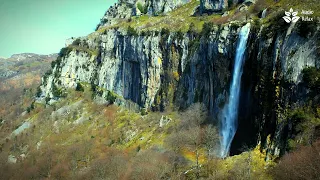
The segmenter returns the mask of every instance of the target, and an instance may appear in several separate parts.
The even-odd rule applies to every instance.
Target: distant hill
[[[35,54],[29,53],[25,53],[21,54],[17,54],[13,55],[9,58],[5,59],[0,57],[0,91],[10,90],[12,88],[18,88],[24,86],[28,87],[35,83],[39,83],[42,75],[48,70],[49,70],[51,62],[57,58],[58,54],[42,55]]]
[[[51,68],[51,62],[57,58],[58,54],[42,55],[35,54],[29,53],[25,53],[21,54],[17,54],[13,55],[9,58],[0,58],[0,118],[9,119],[13,118],[18,115],[25,110],[23,104],[28,105],[30,102],[24,98],[26,91],[30,91],[29,95],[32,96],[31,90],[32,88],[34,92],[37,86],[40,85],[41,77],[43,74]]]

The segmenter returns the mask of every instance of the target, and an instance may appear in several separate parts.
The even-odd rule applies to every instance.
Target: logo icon
[[[285,11],[285,16],[282,18],[288,23],[292,22],[294,23],[298,21],[300,17],[296,15],[298,15],[298,12],[294,12],[292,8],[291,7],[289,12]]]

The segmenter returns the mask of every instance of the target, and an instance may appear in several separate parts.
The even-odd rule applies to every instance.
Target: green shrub
[[[52,83],[52,92],[53,96],[57,97],[61,97],[62,93],[62,91],[54,84],[56,83]]]
[[[61,49],[59,53],[59,56],[62,57],[63,57],[69,54],[73,49],[70,47],[65,47]]]
[[[287,117],[291,120],[289,121],[292,125],[292,136],[287,140],[289,150],[292,150],[301,145],[306,145],[312,142],[316,139],[319,138],[316,132],[316,127],[320,127],[320,120],[317,116],[317,113],[318,109],[310,107],[303,107],[305,108],[300,108],[289,111],[289,116]]]
[[[239,28],[241,26],[237,23],[231,23],[231,27],[229,28],[234,29],[235,29],[235,30]]]
[[[200,46],[200,39],[198,38],[193,39],[195,40],[190,41],[189,46],[189,48],[192,55],[195,51],[196,53],[196,51]]]
[[[60,56],[59,57],[58,56],[56,60],[51,62],[51,64],[52,70],[56,65],[59,66],[61,62],[61,60],[62,60]]]
[[[46,104],[48,104],[48,102],[49,102],[51,98],[50,97],[46,97],[45,100]]]
[[[148,6],[144,6],[139,2],[137,5],[137,7],[142,14],[146,14],[148,10]]]
[[[43,84],[45,84],[46,86],[48,78],[52,73],[52,70],[50,70],[46,72],[43,77]]]
[[[303,70],[302,72],[303,76],[303,81],[306,85],[309,88],[314,91],[319,92],[320,92],[320,70],[315,67],[308,67],[304,69]]]
[[[299,22],[297,26],[297,33],[302,37],[306,38],[310,35],[316,32],[317,30],[317,23],[313,22],[299,21]]]
[[[130,26],[129,26],[127,30],[128,37],[129,36],[138,36],[138,34],[136,30]]]
[[[213,28],[213,23],[211,22],[206,22],[203,24],[203,28],[201,34],[204,36],[209,36],[209,35]]]
[[[52,61],[51,64],[51,68],[53,69],[55,67],[56,63],[56,61]]]
[[[82,84],[78,82],[76,87],[76,91],[79,91],[84,92],[84,88]]]
[[[99,89],[99,86],[95,85],[94,82],[91,82],[90,86],[91,84],[92,98],[94,98],[96,96],[102,96],[103,95],[103,91],[100,87]]]
[[[36,97],[40,97],[42,93],[40,86],[38,88],[37,86]]]
[[[144,31],[143,30],[140,34],[140,36],[146,36],[147,33]]]
[[[263,27],[262,33],[261,31],[263,37],[268,38],[273,36],[277,33],[285,33],[289,27],[291,25],[287,23],[282,19],[284,13],[285,13],[282,9],[282,11],[279,11],[272,15],[269,19],[269,23],[268,27],[264,28]]]
[[[179,30],[176,35],[177,39],[179,40],[183,40],[184,35],[181,30]]]
[[[145,30],[147,31],[142,31],[140,34],[140,36],[152,36],[152,32],[150,31],[149,31]]]
[[[34,102],[32,102],[32,104],[28,107],[27,108],[27,113],[30,113],[35,107],[34,106]]]
[[[188,33],[193,34],[197,33],[196,32],[196,28],[194,23],[192,21],[191,24],[189,26]]]
[[[147,109],[146,108],[142,108],[140,112],[142,116],[144,116],[148,114]]]
[[[161,32],[161,36],[169,36],[170,34],[170,30],[166,28],[162,28]]]
[[[73,41],[72,45],[76,46],[80,46],[81,45],[81,41],[78,37],[77,39]]]
[[[61,75],[61,74],[57,69],[54,74],[54,76],[56,79],[60,77]]]
[[[233,0],[229,0],[227,1],[228,3],[228,7],[232,7],[233,5]]]
[[[106,100],[111,104],[113,104],[117,98],[117,95],[111,91],[108,91],[107,93]]]

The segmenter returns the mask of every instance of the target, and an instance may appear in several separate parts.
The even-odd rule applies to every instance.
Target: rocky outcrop
[[[208,13],[215,12],[219,12],[227,8],[228,6],[228,0],[201,0],[200,3],[200,10],[201,14],[204,13],[210,12]]]
[[[118,23],[122,21],[126,21],[132,17],[133,16],[137,16],[145,14],[152,15],[156,15],[165,14],[191,1],[189,0],[136,0],[118,0],[120,1],[113,6],[111,6],[105,14],[100,21],[100,22],[97,27],[97,29],[107,26],[111,26]]]
[[[173,10],[178,7],[187,3],[191,1],[189,0],[177,0],[173,1],[167,0],[151,0],[148,7],[149,11],[148,13],[155,14],[167,13]]]
[[[209,14],[214,13],[220,13],[228,8],[236,5],[242,3],[238,8],[240,11],[247,10],[249,6],[255,3],[255,0],[200,0],[200,14],[207,13]]]
[[[120,3],[117,3],[113,6],[112,6],[107,10],[105,14],[101,19],[99,24],[98,24],[96,29],[98,29],[105,26],[111,26],[120,22],[128,19],[134,15],[135,15],[134,8],[132,4],[127,3],[123,3],[119,2]]]

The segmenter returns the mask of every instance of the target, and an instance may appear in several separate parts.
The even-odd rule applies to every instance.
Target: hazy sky
[[[9,57],[13,54],[22,53],[33,53],[44,54],[57,53],[64,45],[67,38],[80,36],[84,36],[94,31],[94,30],[100,19],[108,8],[118,0],[0,0],[0,57]]]

